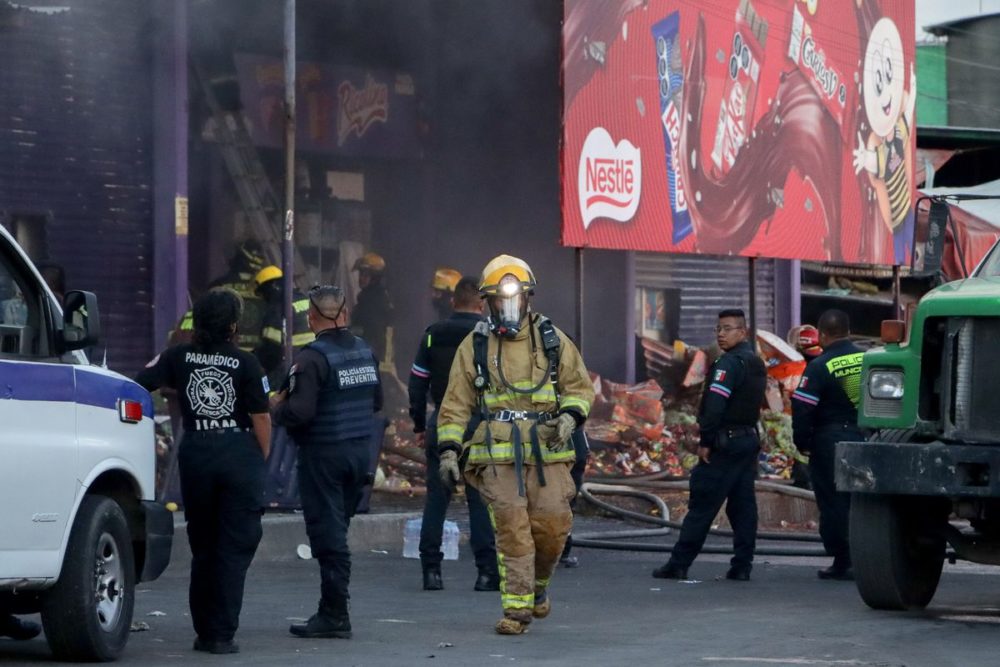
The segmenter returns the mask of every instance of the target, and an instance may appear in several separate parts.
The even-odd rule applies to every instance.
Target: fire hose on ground
[[[671,552],[674,546],[667,544],[643,542],[624,542],[619,540],[667,536],[674,529],[680,529],[681,524],[670,520],[669,509],[663,499],[654,493],[636,487],[661,490],[670,489],[688,489],[688,481],[662,481],[645,479],[614,484],[587,482],[581,486],[580,495],[595,506],[609,513],[628,519],[660,526],[654,529],[640,529],[572,535],[572,543],[575,547],[644,552]],[[647,501],[658,509],[660,516],[654,516],[626,509],[596,498],[596,495],[628,496]],[[827,553],[821,548],[791,547],[766,547],[756,549],[755,554],[765,556],[825,557]],[[757,537],[762,540],[808,542],[821,542],[819,534],[797,532],[759,531]],[[812,500],[815,495],[810,491],[784,485],[757,481],[756,488]],[[717,554],[732,554],[732,547],[706,544],[700,553]],[[710,535],[732,537],[732,531],[712,528]]]

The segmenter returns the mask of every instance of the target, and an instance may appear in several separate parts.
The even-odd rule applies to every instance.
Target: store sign
[[[303,150],[362,157],[417,157],[422,153],[417,131],[419,127],[415,86],[411,75],[396,72],[302,62],[297,64],[296,117],[296,146]],[[275,148],[284,147],[284,69],[281,59],[238,53],[235,58],[242,102],[252,139],[257,145]]]
[[[602,128],[596,128],[588,135],[581,152],[578,174],[578,186],[581,218],[586,229],[594,219],[603,218],[622,222],[626,222],[634,216],[639,204],[641,191],[641,152],[629,141],[623,140],[616,145],[608,132]]]
[[[885,265],[910,262],[914,230],[915,74],[913,4],[891,0],[625,0],[565,0],[563,40],[563,244],[572,246],[729,255],[763,256]]]

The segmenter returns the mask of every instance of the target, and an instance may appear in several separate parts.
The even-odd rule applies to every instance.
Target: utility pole
[[[293,309],[295,188],[296,97],[296,34],[295,30],[296,8],[296,0],[285,0],[284,23],[284,60],[285,106],[285,208],[283,227],[282,257],[284,325],[284,358],[287,363],[291,363],[294,320]]]

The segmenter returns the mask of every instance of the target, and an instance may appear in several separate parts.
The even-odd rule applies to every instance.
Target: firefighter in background
[[[352,323],[351,328],[355,335],[362,337],[369,343],[375,355],[381,362],[382,371],[393,366],[392,347],[392,331],[391,324],[393,312],[393,305],[383,281],[386,264],[384,259],[376,253],[370,252],[358,259],[353,268],[359,275],[359,292],[356,304],[352,312]]]
[[[824,352],[820,342],[820,337],[819,330],[813,325],[806,324],[795,328],[790,332],[789,339],[797,351],[801,353],[807,362],[815,358]]]
[[[438,267],[435,272],[432,282],[432,304],[436,316],[439,321],[448,319],[452,315],[453,309],[453,298],[457,284],[462,279],[462,274],[457,270],[446,267]]]
[[[272,387],[279,387],[285,376],[284,351],[284,280],[282,271],[278,266],[270,265],[261,269],[255,276],[256,294],[264,303],[263,323],[260,332],[259,341],[253,352],[262,365]],[[315,340],[315,336],[309,328],[307,314],[309,307],[309,299],[296,289],[293,289],[292,304],[293,315],[292,338],[292,347],[295,352]]]
[[[576,493],[570,473],[575,457],[570,436],[587,418],[595,393],[583,361],[575,345],[545,317],[530,310],[529,299],[537,282],[528,264],[517,258],[500,254],[484,267],[478,290],[490,309],[488,319],[459,345],[438,419],[441,481],[455,485],[461,477],[459,458],[464,459],[464,479],[479,491],[490,512],[496,536],[503,617],[494,627],[500,635],[523,634],[533,618],[544,618],[550,613],[549,582],[573,523],[569,501]],[[467,440],[464,436],[467,425],[477,411],[482,420]]]
[[[241,242],[234,250],[228,261],[227,272],[209,284],[209,288],[223,287],[233,290],[243,299],[243,311],[238,327],[236,343],[243,350],[252,352],[259,342],[261,327],[263,319],[263,302],[256,294],[256,285],[255,276],[266,265],[266,259],[258,242],[252,239]]]

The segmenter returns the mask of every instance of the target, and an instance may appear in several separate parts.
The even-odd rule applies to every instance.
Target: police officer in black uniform
[[[350,556],[347,539],[348,526],[369,477],[369,442],[375,412],[381,409],[382,398],[377,359],[366,342],[348,331],[349,315],[344,292],[336,286],[318,286],[309,291],[309,327],[318,337],[297,354],[286,384],[272,399],[273,413],[277,423],[286,427],[298,447],[298,470],[302,507],[313,556],[319,561],[321,577],[321,597],[318,610],[306,623],[293,624],[289,630],[294,636],[314,638],[350,638],[351,632],[348,605],[349,598]]]
[[[478,282],[475,278],[464,277],[456,284],[451,302],[453,314],[425,329],[408,381],[409,411],[414,424],[414,431],[425,446],[427,486],[419,546],[424,590],[441,590],[443,586],[441,572],[443,527],[447,508],[454,488],[441,482],[439,474],[440,462],[436,432],[437,410],[447,389],[449,374],[458,346],[473,330],[482,317]],[[470,541],[479,574],[474,585],[475,591],[499,591],[499,581],[495,541],[487,509],[476,489],[467,484],[466,491],[470,520]],[[427,420],[427,398],[428,388],[436,408]],[[478,420],[469,425],[473,429]]]
[[[172,346],[159,355],[137,376],[136,381],[151,392],[162,387],[175,390],[180,401],[184,430],[179,452],[179,470],[190,546],[192,553],[189,604],[196,637],[193,649],[218,654],[239,652],[233,638],[238,626],[246,574],[262,535],[261,521],[265,464],[270,445],[270,420],[267,397],[268,383],[256,358],[234,345],[242,304],[240,297],[230,289],[215,289],[200,297],[193,307],[194,334],[192,342]]]
[[[667,563],[653,571],[654,578],[686,579],[688,568],[702,548],[712,523],[723,503],[727,501],[726,512],[733,531],[734,554],[726,578],[743,581],[749,580],[755,545],[758,517],[754,486],[760,445],[756,427],[766,388],[766,369],[748,339],[749,334],[742,309],[721,310],[716,330],[717,342],[724,353],[712,366],[707,376],[698,418],[700,431],[699,462],[691,472],[689,510],[683,522],[680,536]]]
[[[842,441],[863,441],[866,437],[857,424],[857,406],[860,398],[863,351],[849,340],[850,326],[848,315],[841,310],[828,310],[821,315],[818,325],[822,354],[810,361],[792,398],[794,442],[799,450],[809,454],[810,477],[820,515],[820,533],[825,549],[833,558],[832,565],[817,572],[820,579],[853,580],[849,549],[848,528],[850,501],[849,493],[837,492],[834,481],[834,459],[836,443]]]

